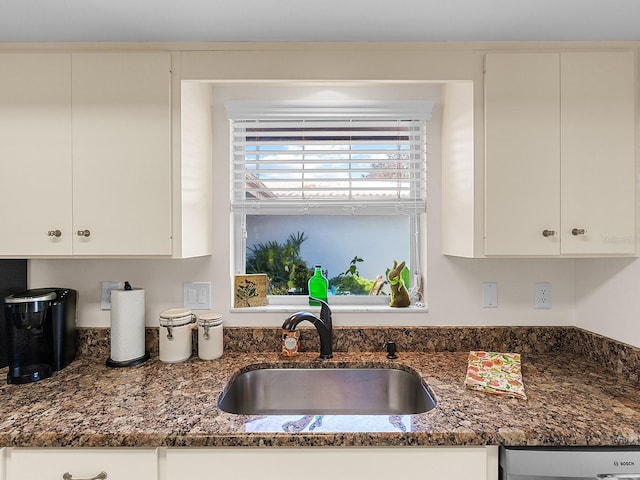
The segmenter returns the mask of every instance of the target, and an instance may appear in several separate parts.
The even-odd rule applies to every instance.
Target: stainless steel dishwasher
[[[640,446],[636,447],[585,447],[548,448],[536,447],[501,447],[499,453],[499,472],[500,480],[580,480],[584,479],[597,480],[640,480]]]

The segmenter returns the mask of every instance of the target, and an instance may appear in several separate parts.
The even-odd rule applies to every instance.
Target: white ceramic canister
[[[212,360],[220,357],[223,353],[223,324],[222,314],[212,312],[199,315],[197,320],[198,326],[198,357],[204,360]]]
[[[195,317],[189,309],[179,308],[162,311],[160,314],[159,321],[160,326],[159,343],[159,357],[161,361],[171,363],[180,362],[189,359],[192,353],[192,328],[195,321]]]

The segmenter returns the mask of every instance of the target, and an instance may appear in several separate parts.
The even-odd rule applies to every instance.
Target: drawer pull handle
[[[556,235],[556,231],[552,230],[545,229],[542,233],[543,237],[552,237]]]
[[[640,474],[635,474],[631,473],[625,474],[626,473],[622,473],[620,474],[599,474],[598,473],[597,478],[607,480],[625,480],[638,479],[640,478]]]
[[[101,472],[95,476],[90,478],[82,479],[76,478],[78,479],[74,479],[72,475],[68,472],[67,472],[62,475],[63,480],[104,480],[108,477],[106,472]]]
[[[573,236],[584,235],[586,232],[586,230],[584,229],[573,228],[571,232]]]
[[[77,233],[78,236],[83,237],[89,237],[91,233],[90,232],[89,230],[78,230]]]
[[[60,230],[56,229],[57,230],[52,230],[48,231],[47,235],[50,237],[54,237],[59,238],[62,234]]]

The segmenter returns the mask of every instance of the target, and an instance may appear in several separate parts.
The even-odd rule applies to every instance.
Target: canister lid
[[[205,313],[198,316],[198,326],[207,326],[211,327],[221,325],[223,321],[222,314],[213,312],[208,312],[210,313]]]
[[[191,311],[192,310],[181,308],[177,308],[175,309],[171,309],[161,312],[159,318],[159,322],[161,326],[166,326],[173,327],[185,325],[194,322],[194,316]]]

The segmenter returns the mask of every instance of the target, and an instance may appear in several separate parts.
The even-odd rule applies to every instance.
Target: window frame
[[[328,116],[348,118],[403,118],[421,122],[420,137],[420,157],[418,161],[422,176],[415,185],[411,187],[411,201],[404,204],[397,213],[408,215],[410,228],[409,236],[410,246],[409,263],[412,275],[412,299],[422,307],[422,272],[420,240],[425,231],[426,219],[426,174],[427,154],[426,150],[427,124],[431,116],[433,101],[416,101],[375,102],[361,101],[356,104],[342,102],[329,104],[325,102],[316,105],[295,102],[225,101],[230,127],[231,187],[232,229],[235,254],[232,259],[235,274],[245,274],[247,250],[245,224],[248,211],[243,201],[238,201],[236,190],[237,180],[234,164],[236,157],[234,143],[234,121],[242,119],[252,118],[267,119],[291,117],[300,118],[324,118]],[[375,297],[362,295],[346,296],[332,296],[332,303],[354,305],[388,303],[388,297],[384,296]],[[300,302],[270,296],[269,305],[283,305]],[[297,208],[284,209],[277,214],[301,215],[293,211]],[[383,215],[377,211],[375,215]],[[330,212],[323,210],[325,214]]]

